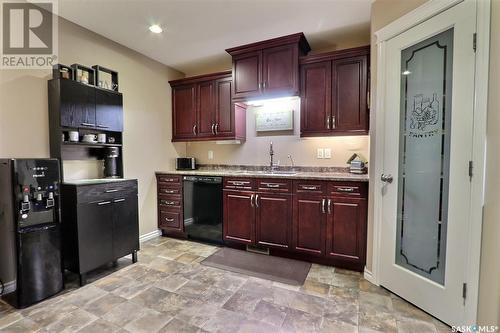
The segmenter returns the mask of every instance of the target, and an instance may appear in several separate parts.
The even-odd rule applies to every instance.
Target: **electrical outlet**
[[[324,157],[324,149],[322,148],[318,148],[317,151],[317,158],[319,159],[323,159]]]
[[[327,159],[331,159],[331,148],[324,148],[324,158]]]
[[[209,150],[208,153],[208,158],[209,160],[213,160],[214,158],[214,152],[211,150]]]

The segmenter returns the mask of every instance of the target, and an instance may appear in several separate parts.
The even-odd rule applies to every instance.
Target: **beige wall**
[[[173,166],[174,157],[185,154],[185,144],[174,145],[170,142],[171,134],[171,95],[168,80],[182,77],[182,74],[116,43],[60,18],[59,29],[59,49],[60,62],[65,64],[80,63],[86,65],[98,64],[117,70],[119,74],[120,90],[124,96],[124,169],[126,177],[139,179],[140,235],[156,230],[156,201],[154,171]],[[2,70],[0,74],[0,157],[49,157],[47,90],[47,80],[51,74],[47,71],[17,70]],[[69,168],[65,168],[67,178],[77,178],[91,176],[98,173],[94,164],[86,162],[80,163],[72,162]]]
[[[500,56],[500,0],[492,0],[491,17],[489,90],[488,111],[487,142],[486,182],[484,212],[480,278],[479,310],[478,323],[485,325],[495,325],[500,326],[500,198],[500,154],[498,150],[500,143],[500,68],[499,60]]]
[[[490,66],[487,141],[486,185],[481,256],[479,307],[478,308],[478,323],[485,325],[500,325],[500,225],[499,221],[500,211],[499,199],[500,195],[500,170],[498,166],[500,162],[500,155],[497,150],[500,143],[500,94],[500,66],[497,60],[500,58],[500,0],[492,0]],[[374,32],[427,1],[428,0],[407,0],[403,1],[385,0],[376,0],[372,6],[372,53],[371,58],[372,62],[372,105],[375,105],[376,77],[376,49]],[[372,205],[370,203],[369,231],[368,240],[370,249],[372,245],[373,231],[372,233],[373,211]],[[374,150],[374,129],[372,126],[371,135],[371,163],[373,166],[375,157]],[[371,269],[372,257],[370,250],[368,254],[368,268]],[[371,124],[375,123],[375,114],[371,114]],[[378,175],[371,173],[371,180]],[[373,199],[373,192],[369,196]]]

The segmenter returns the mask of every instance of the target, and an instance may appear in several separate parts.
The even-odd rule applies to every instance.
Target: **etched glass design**
[[[453,28],[405,49],[401,53],[401,109],[399,167],[396,261],[395,263],[437,283],[444,284],[445,269],[446,240],[448,217],[449,164],[450,147],[453,35]]]

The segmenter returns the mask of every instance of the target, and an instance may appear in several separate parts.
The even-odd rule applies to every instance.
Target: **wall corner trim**
[[[152,239],[158,237],[162,234],[160,229],[158,229],[151,232],[141,235],[139,239],[141,243]]]

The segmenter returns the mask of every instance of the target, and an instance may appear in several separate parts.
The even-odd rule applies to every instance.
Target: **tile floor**
[[[451,331],[448,327],[394,295],[364,280],[359,273],[314,264],[303,287],[290,286],[204,266],[198,263],[218,249],[208,245],[159,237],[142,244],[138,263],[133,265],[128,258],[120,259],[118,267],[101,270],[90,277],[89,284],[81,288],[77,288],[75,275],[63,294],[23,310],[16,310],[0,301],[0,332],[87,332],[91,333],[110,332],[278,332],[358,332],[362,333],[387,332],[438,333]]]

